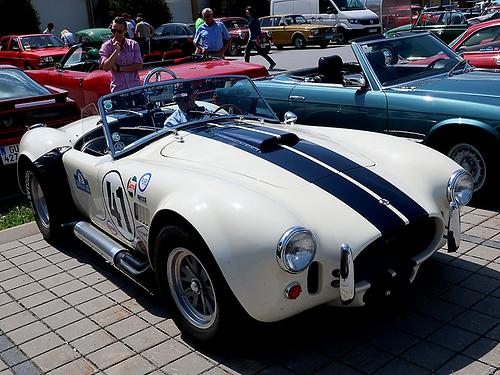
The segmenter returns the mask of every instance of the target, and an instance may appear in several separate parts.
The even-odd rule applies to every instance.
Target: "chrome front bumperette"
[[[342,304],[346,305],[351,303],[354,299],[355,295],[355,289],[354,266],[353,257],[351,248],[346,244],[342,244],[340,251],[340,295]]]
[[[447,236],[447,242],[448,252],[455,252],[459,248],[460,244],[461,233],[460,212],[460,208],[458,204],[454,201],[452,201],[449,206],[449,216]]]

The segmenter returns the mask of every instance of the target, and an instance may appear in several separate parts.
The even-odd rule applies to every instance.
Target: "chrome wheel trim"
[[[47,205],[45,197],[41,187],[35,175],[32,175],[30,179],[30,185],[33,207],[39,218],[40,223],[46,228],[49,228],[50,222],[49,214]]]
[[[296,48],[302,48],[304,44],[304,40],[303,37],[299,36],[297,38],[296,36],[295,42],[295,44],[294,42]]]
[[[189,250],[185,248],[179,247],[173,250],[169,255],[167,261],[167,275],[170,291],[175,303],[179,310],[186,320],[199,329],[209,329],[214,323],[217,316],[217,302],[212,282],[205,268],[198,258]]]
[[[449,157],[461,166],[472,175],[474,183],[474,192],[475,192],[482,188],[486,180],[487,172],[485,161],[480,151],[475,147],[470,144],[465,143],[461,143],[452,147],[448,153],[448,157]]]
[[[231,44],[229,48],[229,54],[232,56],[236,56],[238,53],[238,45],[235,43],[231,43]]]

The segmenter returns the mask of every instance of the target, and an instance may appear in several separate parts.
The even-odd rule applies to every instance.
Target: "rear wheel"
[[[61,210],[62,204],[56,205],[56,202],[52,200],[46,188],[41,183],[39,178],[33,169],[27,169],[25,176],[25,185],[27,196],[34,213],[35,221],[45,240],[48,241],[54,242],[63,238],[64,236],[62,228],[62,214]]]
[[[159,287],[171,311],[173,319],[181,331],[194,341],[200,344],[209,343],[218,343],[221,339],[230,337],[230,333],[234,332],[234,327],[239,318],[246,315],[227,285],[222,274],[204,242],[196,235],[176,226],[165,226],[160,232],[156,240],[156,274]]]
[[[275,44],[275,45],[278,50],[282,50],[284,47],[284,46],[279,44]]]
[[[294,47],[297,49],[302,49],[306,47],[306,42],[305,38],[301,35],[297,35],[293,40]]]
[[[320,48],[327,48],[328,44],[329,46],[329,41],[326,41],[322,42],[319,44]]]

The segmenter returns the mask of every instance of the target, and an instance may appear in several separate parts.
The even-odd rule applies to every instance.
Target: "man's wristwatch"
[[[120,72],[120,65],[116,64],[115,63],[116,67],[116,71],[119,72]]]

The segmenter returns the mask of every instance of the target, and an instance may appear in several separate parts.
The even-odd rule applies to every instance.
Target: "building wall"
[[[173,17],[173,22],[190,22],[194,21],[193,14],[195,15],[204,8],[209,6],[209,0],[198,0],[193,2],[190,0],[166,0]],[[192,3],[194,3],[196,9],[192,9]]]
[[[89,27],[89,19],[87,5],[87,0],[68,0],[64,1],[58,0],[32,0],[32,3],[40,15],[40,26],[42,32],[46,27],[47,23],[52,22],[54,25],[55,33],[59,36],[62,29],[66,28],[74,32]]]

